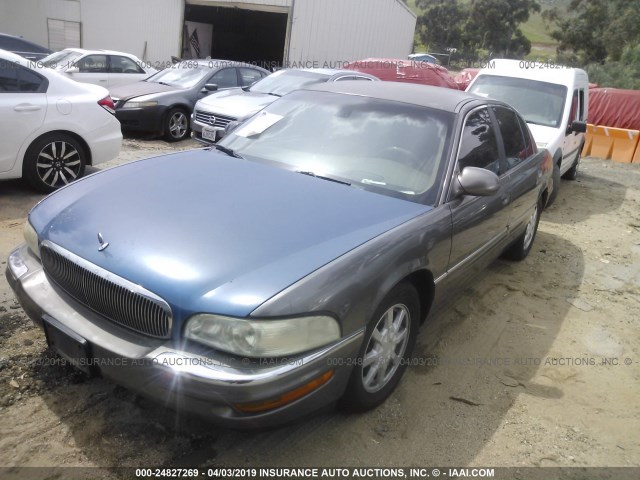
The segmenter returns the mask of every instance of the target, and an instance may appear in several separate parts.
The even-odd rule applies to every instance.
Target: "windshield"
[[[441,181],[453,123],[453,114],[414,105],[359,96],[323,92],[297,91],[278,100],[231,132],[218,144],[249,160],[263,162],[309,175],[346,182],[354,187],[429,205],[435,204]]]
[[[329,77],[323,74],[299,70],[281,70],[270,75],[259,81],[250,87],[250,91],[281,96],[315,83],[326,81]]]
[[[82,55],[78,52],[62,50],[63,51],[56,52],[44,58],[41,62],[45,67],[56,68],[67,68],[71,67],[74,60]]]
[[[190,88],[196,85],[206,76],[214,72],[213,70],[204,65],[195,66],[193,61],[189,62],[181,62],[159,72],[146,80],[147,82],[151,82],[165,84],[179,88]]]
[[[556,128],[561,125],[567,91],[566,86],[539,81],[518,78],[488,75],[483,74],[477,77],[469,92],[502,101],[514,107],[528,123]]]

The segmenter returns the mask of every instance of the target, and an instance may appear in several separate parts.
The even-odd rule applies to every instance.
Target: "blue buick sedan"
[[[409,363],[419,327],[437,301],[501,254],[520,261],[529,253],[550,188],[551,159],[546,151],[538,152],[525,121],[508,105],[455,90],[395,83],[354,81],[320,85],[288,94],[233,130],[213,149],[177,153],[131,163],[91,175],[52,194],[31,211],[25,226],[25,242],[10,254],[6,275],[25,311],[44,330],[49,345],[87,374],[103,376],[161,402],[232,427],[259,427],[289,421],[339,401],[351,410],[366,410],[381,404],[394,390]]]

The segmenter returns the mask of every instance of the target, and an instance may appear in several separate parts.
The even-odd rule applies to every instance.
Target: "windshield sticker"
[[[278,122],[284,117],[282,116],[263,111],[238,130],[233,132],[236,135],[242,137],[249,137],[259,135]]]

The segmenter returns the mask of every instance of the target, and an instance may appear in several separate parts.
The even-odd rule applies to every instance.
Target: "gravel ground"
[[[453,296],[450,304],[431,317],[420,333],[415,353],[421,364],[411,367],[393,397],[374,411],[356,416],[330,410],[286,427],[258,432],[237,432],[219,429],[198,420],[179,416],[103,379],[88,379],[65,364],[47,348],[43,333],[28,321],[2,276],[0,287],[0,466],[97,466],[107,468],[104,478],[118,477],[111,467],[192,466],[483,466],[640,466],[640,191],[640,165],[625,165],[587,158],[577,182],[564,182],[556,203],[544,212],[533,250],[524,263],[497,262],[465,290]],[[23,223],[30,208],[41,198],[18,181],[0,182],[0,262],[21,240]],[[180,149],[198,148],[192,141],[170,145],[162,141],[126,139],[119,157],[101,168]]]

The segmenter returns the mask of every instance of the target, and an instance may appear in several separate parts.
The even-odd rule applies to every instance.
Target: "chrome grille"
[[[73,254],[46,240],[41,246],[40,252],[44,269],[47,276],[76,300],[115,323],[140,333],[159,338],[168,338],[171,333],[172,316],[170,308],[164,300],[143,288],[111,273]]]
[[[235,121],[235,118],[221,115],[214,114],[202,111],[196,110],[195,113],[195,119],[199,122],[207,125],[224,129],[231,121]]]

